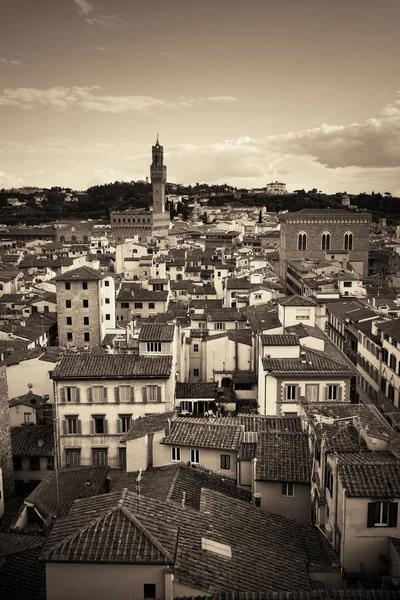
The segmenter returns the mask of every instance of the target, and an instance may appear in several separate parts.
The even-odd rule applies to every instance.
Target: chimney
[[[261,506],[261,494],[259,493],[255,493],[253,497],[254,506],[260,508]]]

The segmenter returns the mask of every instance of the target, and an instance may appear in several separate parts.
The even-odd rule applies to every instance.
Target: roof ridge
[[[141,531],[157,549],[164,557],[172,563],[173,561],[172,557],[168,551],[164,547],[157,539],[139,520],[125,505],[119,503],[115,510],[119,510]],[[125,499],[127,488],[124,488],[125,495],[124,498]]]
[[[180,464],[176,470],[176,473],[175,473],[170,485],[168,493],[166,498],[166,502],[170,502],[175,488],[176,483],[179,477],[180,472],[182,467]]]

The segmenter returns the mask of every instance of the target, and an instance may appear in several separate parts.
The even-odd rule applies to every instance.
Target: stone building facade
[[[87,267],[82,267],[64,273],[56,277],[57,301],[58,343],[62,347],[74,346],[81,349],[86,346],[95,347],[100,346],[107,329],[115,329],[115,287],[113,277]]]
[[[341,261],[344,267],[348,265],[361,275],[366,276],[368,272],[368,256],[370,224],[371,220],[370,214],[364,213],[355,213],[345,210],[325,210],[303,209],[298,212],[282,214],[280,218],[280,276],[286,281],[287,261],[304,258],[313,260],[336,261]]]
[[[8,400],[8,390],[6,372],[6,366],[0,365],[0,468],[2,472],[4,500],[6,501],[12,498],[15,492],[14,487],[13,465],[9,409]]]

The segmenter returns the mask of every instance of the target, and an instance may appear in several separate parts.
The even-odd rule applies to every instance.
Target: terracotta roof
[[[309,591],[259,591],[255,593],[247,591],[245,592],[229,592],[213,595],[211,600],[400,600],[400,591],[389,590],[345,589],[336,590],[324,589]],[[210,600],[210,596],[191,596],[189,597],[178,597],[173,600]]]
[[[10,533],[0,533],[0,564],[3,557],[8,555],[17,554],[33,548],[41,547],[43,544],[43,538],[36,536],[28,535],[24,535],[18,532],[14,532]]]
[[[161,301],[165,302],[168,298],[168,291],[155,291],[148,289],[142,288],[140,284],[134,283],[130,283],[128,284],[124,283],[121,287],[117,294],[116,299],[118,301],[125,301],[129,302],[142,301],[155,301],[153,302]]]
[[[16,406],[23,405],[36,408],[41,408],[42,406],[47,400],[44,400],[43,397],[33,393],[30,389],[26,394],[13,398],[9,400],[9,406],[12,407]]]
[[[261,334],[261,344],[264,346],[298,346],[300,342],[299,343],[299,339],[296,335],[288,334]]]
[[[199,424],[198,422],[193,421],[189,418],[171,421],[170,431],[162,441],[162,443],[173,446],[189,446],[193,448],[212,448],[224,450],[237,451],[240,445],[242,434],[242,430],[240,426],[230,425],[224,425],[212,422]]]
[[[294,358],[263,358],[262,362],[264,370],[269,372],[273,375],[311,374],[316,375],[340,375],[353,376],[357,373],[357,369],[335,361],[325,357],[323,353],[303,347],[304,357]]]
[[[148,469],[142,473],[140,485],[140,493],[151,498],[182,504],[183,494],[185,492],[185,505],[196,510],[200,510],[201,489],[210,489],[230,497],[239,499],[245,502],[251,503],[251,491],[237,486],[235,480],[182,463]],[[137,492],[137,472],[128,473],[124,472],[114,480],[112,491],[120,490],[126,487],[129,491]]]
[[[247,278],[237,278],[231,277],[226,280],[226,288],[231,290],[242,289],[249,289],[251,284],[250,285],[250,280]]]
[[[306,297],[297,295],[282,298],[278,298],[277,301],[280,305],[285,306],[317,306],[317,303],[311,298]]]
[[[264,511],[209,489],[201,489],[200,512],[173,502],[160,501],[144,496],[139,497],[125,490],[75,502],[68,519],[58,520],[47,541],[42,555],[46,560],[84,562],[90,559],[98,563],[111,562],[142,563],[146,560],[155,563],[174,563],[174,580],[182,585],[209,593],[231,589],[240,591],[275,590],[311,590],[311,583],[308,571],[308,560],[298,525],[293,521]],[[232,558],[225,558],[202,547],[203,538],[226,545],[231,549]],[[126,538],[130,543],[121,545],[118,541]],[[136,540],[142,540],[141,547]],[[282,547],[286,551],[282,557]]]
[[[87,266],[83,266],[76,269],[73,269],[59,275],[54,278],[55,281],[81,281],[98,280],[102,280],[103,276],[101,272],[91,268]]]
[[[262,432],[258,436],[256,456],[257,460],[256,467],[256,479],[263,481],[272,481],[302,483],[310,483],[311,479],[311,460],[308,442],[308,435],[301,433],[284,433]]]
[[[104,492],[104,487],[108,472],[108,467],[77,467],[61,469],[58,472],[59,502],[59,517],[65,517],[76,499],[96,496]],[[56,515],[58,511],[57,490],[56,473],[53,471],[40,483],[26,499],[27,502],[35,506],[44,518],[51,518]]]
[[[97,355],[81,353],[81,354],[67,355],[63,356],[59,365],[53,370],[52,377],[55,380],[70,379],[88,379],[92,378],[111,379],[126,379],[139,377],[152,378],[167,378],[171,375],[172,361],[172,356],[137,356],[126,354],[101,354]]]
[[[261,304],[259,305],[251,306],[242,311],[250,326],[253,330],[259,332],[282,327],[282,325],[279,319],[278,311],[277,307],[270,304]]]
[[[377,324],[378,329],[385,333],[396,340],[396,341],[400,341],[400,319],[394,319],[394,320],[383,322],[379,322],[381,323]]]
[[[14,456],[49,456],[54,455],[54,431],[52,425],[25,425],[27,426],[11,427],[12,452]]]
[[[140,417],[134,420],[129,430],[122,439],[122,441],[127,441],[141,438],[148,434],[164,431],[168,424],[168,420],[172,419],[176,414],[173,412],[164,412],[166,413],[161,413]]]
[[[175,422],[186,422],[189,420],[193,423],[203,424],[214,423],[222,425],[234,425],[244,427],[244,431],[249,432],[257,432],[273,430],[284,432],[302,432],[301,418],[297,416],[283,417],[273,415],[273,416],[239,414],[234,417],[196,417],[176,417]]]
[[[256,372],[252,371],[237,370],[232,372],[232,382],[236,384],[248,383],[253,384],[257,384],[258,382],[258,376]]]
[[[152,342],[150,341],[163,342],[170,342],[173,340],[175,329],[175,325],[166,324],[148,323],[142,325],[139,335],[139,341]]]
[[[33,548],[28,548],[15,554],[8,554],[0,568],[0,596],[2,600],[24,600],[28,599],[37,600],[41,589],[45,588],[46,583],[45,574],[45,564],[38,559],[44,542],[44,537],[35,537],[37,547]],[[22,535],[18,536],[27,539],[34,536]]]
[[[176,399],[193,398],[216,398],[216,392],[217,384],[213,382],[211,383],[205,383],[201,382],[197,383],[181,382],[176,382],[175,395]]]
[[[367,319],[376,318],[380,315],[375,311],[370,309],[357,300],[350,300],[348,301],[343,301],[328,303],[327,307],[329,311],[343,321],[347,318],[354,323]]]
[[[309,563],[309,571],[314,572],[340,572],[340,560],[334,550],[332,545],[318,527],[312,527],[302,526],[300,528],[300,532]]]
[[[227,321],[244,321],[245,319],[242,313],[235,308],[228,308],[227,307],[220,309],[212,309],[208,310],[207,315],[208,320],[212,322]]]
[[[400,462],[396,464],[340,464],[340,454],[339,456],[338,473],[343,487],[348,497],[387,498],[400,498]]]
[[[253,342],[251,329],[236,329],[232,330],[228,330],[228,339],[235,342],[245,345],[252,346]]]

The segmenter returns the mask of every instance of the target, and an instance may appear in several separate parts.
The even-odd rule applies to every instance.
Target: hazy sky
[[[188,183],[203,182],[228,183],[243,187],[258,187],[276,179],[287,182],[289,190],[316,187],[326,192],[388,191],[400,195],[400,0],[0,0],[0,188],[23,185],[84,187],[109,181],[143,179],[149,174],[150,152],[158,131],[164,148],[169,181]]]

